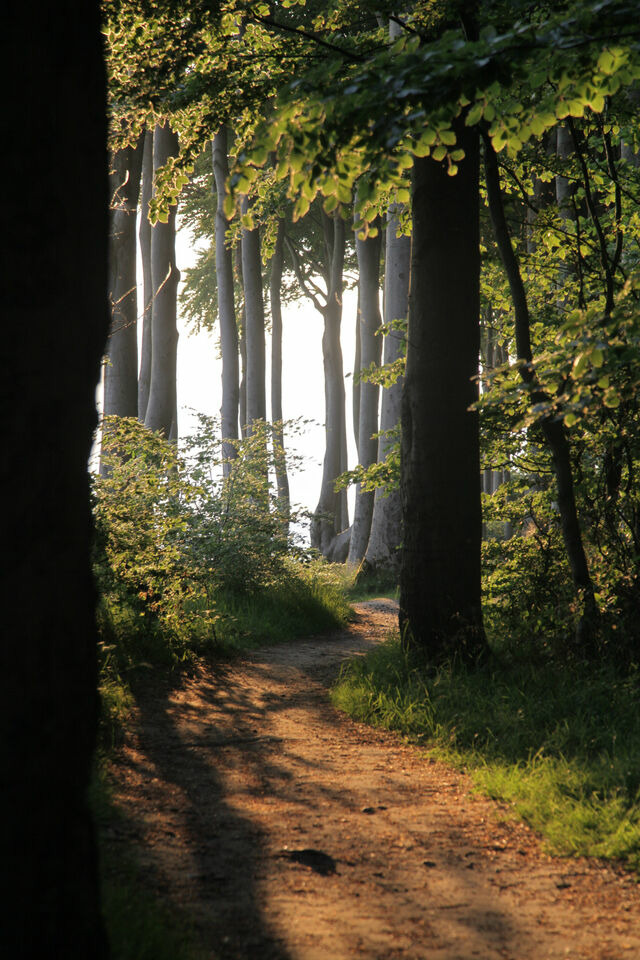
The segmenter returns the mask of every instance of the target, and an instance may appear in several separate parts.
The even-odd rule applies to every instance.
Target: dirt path
[[[357,604],[358,618],[349,632],[261,650],[217,671],[203,670],[176,690],[156,691],[140,699],[136,726],[112,768],[116,798],[127,818],[112,828],[112,842],[138,845],[147,883],[193,917],[211,960],[349,960],[467,960],[571,958],[606,960],[640,959],[640,891],[633,879],[596,861],[550,859],[527,827],[509,822],[499,805],[470,794],[469,781],[394,736],[351,721],[330,707],[325,691],[341,660],[365,651],[385,637],[395,614],[391,600]]]

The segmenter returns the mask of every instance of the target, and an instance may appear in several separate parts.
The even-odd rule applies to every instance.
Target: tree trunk
[[[242,265],[245,311],[245,336],[247,373],[246,377],[247,385],[247,423],[249,427],[256,421],[266,421],[265,354],[265,330],[260,240],[259,227],[251,230],[242,229]],[[243,214],[248,211],[248,201],[245,196],[242,206]]]
[[[290,506],[290,495],[284,444],[282,401],[282,326],[281,289],[284,260],[284,220],[279,220],[274,252],[271,263],[270,300],[272,335],[271,366],[271,414],[273,426],[273,442],[278,502],[280,511],[288,529]]]
[[[366,569],[388,573],[392,577],[398,577],[400,568],[400,548],[402,537],[402,506],[399,488],[388,492],[376,489],[371,530],[365,558]],[[407,317],[411,250],[410,238],[398,235],[398,210],[393,208],[388,212],[386,238],[385,287],[384,306],[386,323]],[[401,377],[395,384],[382,390],[380,426],[381,434],[400,425],[403,381]],[[384,339],[383,363],[387,365],[397,360],[403,354],[405,337],[403,331],[389,330]],[[393,441],[381,435],[378,446],[378,463],[386,460]]]
[[[563,536],[575,589],[583,608],[577,630],[578,639],[587,647],[593,641],[593,626],[597,613],[594,591],[585,554],[577,511],[569,445],[562,420],[546,417],[540,425],[551,452],[556,480],[558,500]],[[536,374],[533,366],[528,305],[517,258],[512,246],[503,206],[496,155],[487,136],[485,135],[485,157],[487,188],[489,207],[496,240],[508,279],[514,306],[516,351],[519,359],[526,362],[520,369],[523,380],[531,385],[530,398],[532,404],[548,401],[548,397],[536,384]]]
[[[338,213],[330,217],[323,213],[323,226],[329,266],[329,277],[327,303],[323,311],[324,329],[322,342],[325,385],[325,451],[321,492],[311,525],[311,545],[325,555],[329,553],[336,535],[348,526],[348,518],[345,489],[338,492],[334,489],[335,480],[346,467],[345,393],[342,355],[340,338],[345,240],[344,222]]]
[[[360,334],[361,369],[366,369],[373,364],[380,365],[381,338],[377,335],[381,325],[380,298],[380,268],[381,236],[380,231],[377,236],[361,240],[356,235],[356,248],[359,271],[359,304],[358,323]],[[363,380],[360,385],[358,444],[359,463],[366,469],[376,462],[378,447],[378,413],[379,387],[372,383]],[[374,491],[363,491],[359,483],[356,490],[355,509],[347,563],[352,565],[359,564],[366,552],[371,528],[374,503]]]
[[[146,427],[154,431],[162,431],[167,439],[177,436],[177,420],[176,374],[178,334],[176,325],[177,317],[177,290],[179,278],[175,256],[176,204],[169,208],[168,223],[157,222],[153,228],[151,241],[153,302],[152,309],[152,366],[150,390],[145,420]],[[164,165],[168,159],[178,154],[178,139],[167,122],[162,126],[157,126],[154,133],[154,172]]]
[[[106,351],[107,359],[104,376],[104,395],[103,412],[105,416],[137,417],[137,403],[138,383],[137,316],[136,223],[144,137],[140,137],[137,145],[120,148],[112,157],[112,171],[110,175],[111,199],[111,219],[109,265],[109,296],[112,314],[111,329]]]
[[[357,306],[355,328],[354,366],[352,380],[352,411],[353,433],[356,445],[356,448],[359,452],[360,401],[360,382],[359,378],[362,367],[362,362],[361,351],[362,347],[361,340],[361,323],[360,290],[358,287],[357,298]]]
[[[246,317],[242,263],[242,246],[241,242],[236,245],[234,252],[234,260],[237,280],[242,291],[242,299],[239,313],[238,328],[238,344],[240,364],[239,407],[240,431],[243,438],[247,436],[247,376],[246,365],[247,361],[246,352]]]
[[[222,438],[223,474],[229,476],[231,464],[237,453],[235,444],[227,441],[238,441],[239,379],[238,346],[238,334],[235,310],[232,251],[227,245],[227,232],[228,222],[224,214],[225,187],[228,171],[227,129],[223,126],[214,138],[212,145],[212,157],[217,197],[215,228],[216,266],[222,371],[221,431]]]
[[[478,414],[468,409],[476,401],[479,348],[479,305],[478,146],[476,134],[458,120],[453,127],[465,154],[456,176],[448,177],[445,166],[428,158],[415,160],[413,171],[413,240],[406,376],[403,395],[401,476],[404,531],[400,585],[400,627],[405,642],[431,660],[450,655],[473,659],[487,649],[482,623],[480,563],[481,517]]]
[[[5,90],[13,82],[3,110],[6,129],[15,132],[4,142],[3,161],[8,185],[3,205],[11,236],[3,254],[3,340],[1,354],[3,445],[0,478],[5,509],[2,515],[3,564],[0,597],[6,632],[0,655],[1,767],[2,772],[0,854],[5,880],[0,906],[3,957],[106,958],[107,945],[100,911],[95,834],[87,803],[98,717],[95,608],[96,594],[90,564],[91,517],[87,464],[96,425],[95,392],[109,326],[107,258],[109,225],[106,90],[98,3],[61,3],[35,11],[31,5],[14,4],[4,10],[1,43]]]
[[[138,379],[138,419],[144,423],[148,404],[151,376],[152,352],[152,309],[153,295],[151,261],[151,235],[152,229],[149,219],[149,204],[151,199],[153,186],[153,131],[149,129],[145,132],[142,167],[139,239],[143,281],[143,300],[142,333],[140,367]]]

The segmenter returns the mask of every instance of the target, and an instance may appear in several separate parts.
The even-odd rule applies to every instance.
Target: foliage
[[[568,669],[549,657],[494,657],[487,666],[477,669],[445,665],[427,675],[414,666],[396,637],[364,658],[348,664],[332,693],[334,703],[355,718],[401,732],[440,757],[469,770],[479,789],[505,802],[544,836],[551,851],[565,855],[589,855],[621,859],[640,872],[640,683],[636,668],[624,672],[610,659],[598,664],[575,663]]]
[[[259,643],[280,641],[344,623],[349,613],[342,586],[330,568],[297,546],[298,535],[289,533],[289,523],[302,523],[302,516],[283,517],[267,477],[271,461],[268,444],[272,429],[267,425],[254,425],[252,436],[237,443],[237,454],[229,478],[222,479],[218,425],[213,419],[201,415],[198,434],[184,440],[181,451],[134,419],[106,418],[103,447],[105,475],[93,479],[95,529],[94,564],[100,597],[98,610],[105,747],[118,736],[119,723],[130,705],[130,680],[142,671],[175,666],[203,653],[223,654]],[[294,434],[299,424],[284,425]]]

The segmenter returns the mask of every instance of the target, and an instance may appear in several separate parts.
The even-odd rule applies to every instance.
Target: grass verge
[[[562,855],[585,855],[622,860],[632,869],[640,873],[640,676],[637,670],[624,671],[611,662],[565,666],[556,662],[510,661],[494,657],[488,665],[475,671],[459,666],[444,665],[427,676],[413,666],[396,637],[364,658],[345,667],[332,692],[333,703],[356,719],[397,731],[430,749],[435,755],[469,772],[479,790],[506,803],[545,838],[549,851]]]

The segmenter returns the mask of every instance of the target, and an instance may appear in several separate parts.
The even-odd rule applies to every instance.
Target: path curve
[[[391,600],[356,604],[356,620],[346,632],[263,649],[224,667],[203,667],[176,689],[152,690],[139,699],[134,725],[110,769],[116,800],[125,817],[111,827],[110,844],[136,845],[146,883],[191,917],[210,960],[495,960],[557,960],[618,960],[640,958],[640,892],[633,878],[612,867],[587,859],[558,860],[547,857],[532,830],[509,819],[507,808],[472,794],[469,780],[391,734],[353,722],[329,705],[326,688],[344,659],[362,654],[385,637],[397,616]]]

